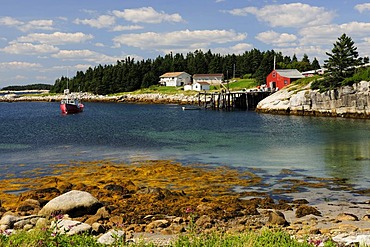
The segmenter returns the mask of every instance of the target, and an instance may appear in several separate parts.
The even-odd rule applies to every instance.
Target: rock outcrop
[[[262,100],[257,106],[256,111],[261,112],[283,114],[321,116],[343,117],[364,118],[370,118],[370,82],[362,81],[351,86],[346,86],[325,92],[319,92],[319,90],[310,90],[310,84],[298,90],[296,85],[292,85],[281,90]]]
[[[55,198],[50,201],[40,210],[39,215],[44,215],[63,214],[67,214],[73,217],[78,217],[87,214],[93,214],[102,206],[100,202],[94,197],[90,193],[82,191],[73,190]]]

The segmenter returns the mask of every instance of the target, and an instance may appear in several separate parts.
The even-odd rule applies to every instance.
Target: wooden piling
[[[259,102],[271,94],[271,92],[267,91],[259,91],[237,92],[227,92],[223,91],[217,92],[209,92],[203,91],[205,92],[199,92],[198,97],[198,104],[200,107],[209,108],[216,110],[222,109],[225,110],[241,109],[244,110],[254,110]]]

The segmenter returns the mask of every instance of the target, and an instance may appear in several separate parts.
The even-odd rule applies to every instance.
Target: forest
[[[311,61],[305,53],[302,59],[298,60],[295,54],[293,57],[285,56],[279,52],[272,50],[262,52],[256,48],[239,55],[232,54],[224,55],[212,53],[209,49],[206,53],[201,50],[196,50],[185,55],[178,53],[174,54],[170,53],[156,58],[137,61],[129,57],[110,65],[99,65],[93,68],[89,68],[84,72],[79,70],[73,78],[62,77],[57,79],[50,92],[61,93],[67,86],[72,91],[83,91],[103,95],[121,92],[128,92],[158,84],[160,76],[167,72],[177,72],[184,71],[192,75],[196,74],[223,73],[226,81],[232,78],[255,78],[259,84],[264,84],[266,76],[273,70],[275,57],[276,69],[296,69],[301,72],[320,68],[319,61],[315,58]]]
[[[31,84],[31,85],[13,86],[8,86],[1,89],[1,90],[8,91],[18,91],[35,90],[50,90],[52,89],[52,85],[48,84]]]

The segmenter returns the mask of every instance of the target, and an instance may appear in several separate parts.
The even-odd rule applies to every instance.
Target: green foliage
[[[305,69],[311,67],[307,54],[304,57],[304,61],[300,62],[273,51],[262,52],[256,49],[252,49],[251,51],[247,51],[240,55],[230,54],[226,55],[214,54],[209,50],[206,52],[199,50],[185,54],[169,54],[152,59],[137,61],[129,57],[119,61],[114,65],[99,65],[93,68],[90,68],[83,72],[79,70],[73,78],[62,77],[57,79],[51,89],[51,93],[60,93],[68,87],[72,92],[84,91],[103,95],[124,92],[131,92],[143,88],[147,88],[154,85],[158,85],[159,77],[166,72],[177,71],[184,71],[192,75],[197,74],[222,73],[227,81],[233,77],[239,78],[245,76],[256,79],[258,84],[264,84],[266,76],[270,73],[273,68],[273,62],[275,56],[280,68],[298,68]]]
[[[230,89],[235,91],[238,90],[253,88],[257,86],[258,84],[256,80],[254,79],[239,79],[234,82],[229,83],[229,87]]]
[[[50,90],[52,87],[52,85],[46,84],[30,84],[32,85],[15,86],[10,86],[2,88],[1,90],[8,91],[17,91],[34,90]]]
[[[361,81],[370,81],[370,69],[369,67],[367,68],[361,68],[357,69],[355,74],[353,76],[346,78],[339,84],[336,86],[341,86],[352,85]],[[323,77],[325,78],[315,78],[315,80],[311,85],[311,89],[314,89],[312,90],[319,89],[321,93],[322,92],[332,89],[333,89],[333,85],[327,77]]]
[[[144,88],[136,90],[130,93],[136,94],[151,93],[176,94],[180,94],[178,93],[193,95],[191,94],[195,94],[194,92],[190,91],[185,91],[184,92],[183,87],[178,87],[164,86],[154,85],[147,88]],[[121,94],[116,94],[119,95]]]
[[[370,80],[370,73],[368,69],[362,69],[364,68],[355,69],[365,61],[367,61],[367,58],[364,59],[359,57],[359,55],[357,51],[357,47],[354,46],[354,41],[350,37],[345,34],[343,34],[333,45],[332,53],[325,53],[328,55],[328,59],[325,62],[324,67],[328,69],[323,79],[314,81],[311,86],[312,89],[319,89],[321,92],[334,89],[341,86],[346,85],[351,85],[358,82],[362,80]]]
[[[77,246],[82,247],[86,246],[97,247],[102,247],[106,245],[99,244],[93,236],[89,235],[72,235],[74,236],[63,235],[53,236],[51,229],[39,229],[32,231],[20,231],[15,234],[12,234],[8,236],[0,235],[0,246],[5,247],[33,247],[37,246],[44,247],[50,247],[59,246],[68,247]]]
[[[356,66],[361,64],[362,59],[358,57],[357,47],[354,46],[354,41],[350,37],[345,34],[343,34],[333,45],[332,53],[325,53],[328,55],[328,59],[325,62],[324,66],[327,70],[325,83],[329,83],[329,88],[333,89],[341,85],[341,82],[345,79],[350,77],[354,74]]]
[[[349,78],[344,79],[341,84],[341,85],[345,86],[346,85],[352,85],[361,81],[370,81],[370,68],[359,68],[353,76]]]
[[[194,228],[186,234],[182,235],[168,246],[175,247],[222,247],[312,247],[322,245],[322,240],[313,240],[309,239],[303,242],[300,242],[291,237],[287,232],[279,229],[270,229],[264,228],[257,231],[250,231],[239,233],[227,233],[215,232],[206,234],[204,233],[197,233],[199,229]],[[74,246],[83,247],[87,246],[92,247],[100,247],[107,246],[97,242],[95,237],[87,234],[68,236],[69,235],[59,234],[57,242],[55,237],[52,233],[52,229],[36,229],[32,231],[19,231],[15,234],[6,235],[0,234],[0,246],[5,247],[32,247],[36,246],[43,247],[55,247],[57,246],[70,247]],[[116,243],[110,246],[154,247],[158,245],[141,241],[135,243],[125,243],[122,239],[118,238]],[[336,243],[330,240],[326,240],[323,246],[328,247],[337,246]]]
[[[285,232],[278,230],[265,230],[265,229],[258,232],[250,232],[235,234],[218,233],[206,234],[200,234],[196,235],[194,234],[181,236],[177,241],[171,245],[175,247],[186,246],[191,247],[189,246],[229,247],[311,247],[314,245],[307,243],[301,243],[291,238],[291,236]]]
[[[315,83],[317,81],[322,79],[323,77],[320,75],[316,75],[309,77],[305,77],[297,80],[292,83],[292,84],[296,85],[305,86],[312,82]]]

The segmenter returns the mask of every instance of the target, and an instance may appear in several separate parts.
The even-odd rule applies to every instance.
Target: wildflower
[[[60,214],[54,216],[55,218],[55,219],[59,220],[63,219],[64,215]]]
[[[321,246],[322,242],[322,240],[316,239],[310,239],[308,242],[313,245],[316,246]]]
[[[191,213],[195,211],[191,208],[191,207],[187,207],[185,211],[187,213]]]

